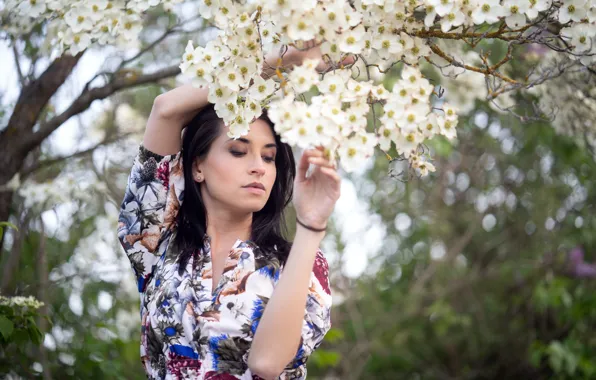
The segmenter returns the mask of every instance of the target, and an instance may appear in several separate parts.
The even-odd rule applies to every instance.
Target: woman
[[[291,147],[281,141],[266,113],[252,123],[249,134],[237,140],[227,138],[228,130],[207,100],[208,89],[196,89],[187,84],[155,98],[141,146],[133,164],[119,218],[118,235],[136,274],[141,303],[141,359],[149,379],[302,379],[306,377],[306,361],[330,328],[331,297],[328,280],[328,265],[319,245],[325,234],[328,219],[340,194],[340,178],[320,149],[304,150],[296,169]],[[293,196],[298,226],[292,243],[285,240],[284,210]],[[291,49],[284,58],[284,65],[291,65],[320,52],[312,49],[305,53]],[[274,66],[277,60],[275,56],[266,59],[268,66]],[[307,178],[308,164],[316,166]]]

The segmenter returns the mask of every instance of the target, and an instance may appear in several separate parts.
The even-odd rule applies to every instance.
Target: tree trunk
[[[13,275],[18,272],[18,267],[20,262],[23,242],[29,229],[29,224],[30,216],[28,210],[17,210],[20,221],[16,224],[19,230],[13,232],[13,242],[9,257],[6,258],[2,271],[2,277],[0,280],[0,294],[13,294],[14,290],[14,286],[12,286]]]
[[[6,184],[17,173],[21,170],[24,161],[30,151],[40,146],[45,139],[71,117],[85,111],[96,100],[104,99],[117,92],[126,89],[145,84],[154,83],[162,79],[176,76],[180,71],[178,65],[170,66],[149,74],[135,73],[131,75],[114,75],[111,81],[100,87],[92,88],[86,88],[72,103],[65,111],[44,122],[38,120],[45,105],[69,75],[81,56],[80,54],[75,57],[67,56],[59,58],[36,80],[24,88],[9,121],[8,127],[0,132],[0,169],[0,185]],[[0,221],[9,220],[12,195],[12,192],[0,192]],[[39,124],[39,128],[34,131],[35,124]],[[0,250],[3,245],[0,240]]]
[[[70,74],[82,55],[81,53],[76,56],[65,55],[54,60],[40,77],[32,81],[23,88],[11,115],[7,127],[0,132],[0,168],[0,185],[5,184],[12,179],[15,174],[19,172],[30,149],[25,149],[23,143],[29,135],[33,134],[34,127],[37,123],[41,114],[51,98],[65,81]],[[7,221],[10,215],[10,209],[13,192],[4,190],[0,195],[0,221]],[[3,245],[3,238],[0,242],[0,249]]]

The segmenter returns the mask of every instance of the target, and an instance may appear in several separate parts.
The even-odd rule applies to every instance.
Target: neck
[[[247,214],[240,216],[224,212],[208,213],[207,222],[207,233],[211,239],[210,244],[212,249],[217,250],[218,247],[231,247],[237,239],[245,240],[249,240],[251,235],[252,217],[252,213]]]

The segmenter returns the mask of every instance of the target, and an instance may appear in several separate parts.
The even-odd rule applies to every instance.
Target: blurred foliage
[[[38,301],[33,298],[15,297],[6,297],[0,296],[0,373],[7,373],[15,364],[14,360],[23,357],[27,358],[26,349],[29,344],[39,346],[43,341],[43,334],[39,329],[35,319],[40,317],[37,309],[42,305]]]
[[[341,343],[327,342],[326,349],[336,349],[342,360],[330,371],[321,362],[319,374],[332,373],[340,378],[409,379],[596,379],[596,337],[591,332],[596,324],[596,285],[594,279],[579,278],[574,272],[567,253],[575,247],[583,247],[587,264],[596,263],[596,220],[595,205],[596,165],[590,153],[579,148],[570,139],[559,136],[545,123],[521,123],[516,118],[496,113],[482,103],[478,103],[476,114],[461,120],[457,146],[440,139],[429,145],[436,159],[437,175],[421,179],[390,178],[387,174],[391,167],[400,168],[400,163],[379,157],[364,180],[353,179],[356,184],[369,195],[371,211],[381,216],[387,233],[382,251],[370,261],[378,270],[364,275],[350,283],[346,301],[335,310],[334,327],[346,333]]]

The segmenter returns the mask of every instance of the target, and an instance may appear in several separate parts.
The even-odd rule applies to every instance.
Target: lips
[[[252,183],[248,185],[244,186],[245,187],[250,187],[257,188],[263,190],[265,190],[264,186],[260,183],[259,183],[253,182],[255,183]]]

